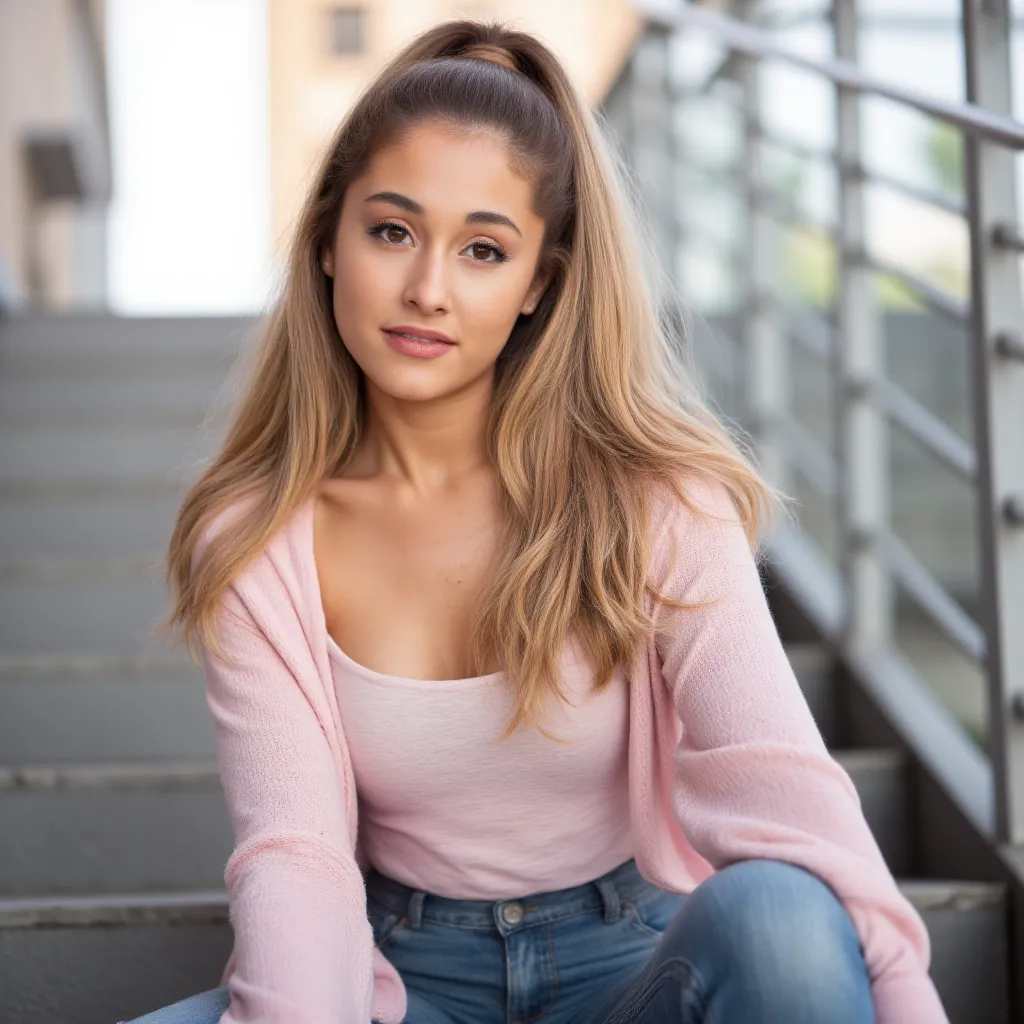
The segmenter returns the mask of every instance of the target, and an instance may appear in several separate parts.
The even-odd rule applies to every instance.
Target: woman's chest
[[[328,631],[342,650],[355,661],[377,672],[417,679],[453,679],[494,671],[496,665],[473,671],[469,635],[472,618],[493,563],[499,533],[496,511],[484,496],[473,494],[443,502],[409,507],[356,494],[356,501],[319,501],[314,520],[314,551]]]

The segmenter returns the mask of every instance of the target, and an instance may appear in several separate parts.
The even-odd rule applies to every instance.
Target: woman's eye
[[[504,262],[507,257],[504,252],[497,247],[493,245],[485,243],[472,243],[468,248],[474,261],[481,262]]]
[[[374,226],[369,229],[369,233],[390,244],[397,245],[403,244],[405,238],[408,234],[408,230],[400,225],[392,223],[383,223]]]

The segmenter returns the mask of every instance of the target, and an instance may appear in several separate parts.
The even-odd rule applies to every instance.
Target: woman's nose
[[[416,306],[426,314],[449,309],[450,304],[450,293],[449,270],[444,253],[423,249],[409,265],[409,273],[404,292],[404,300]]]

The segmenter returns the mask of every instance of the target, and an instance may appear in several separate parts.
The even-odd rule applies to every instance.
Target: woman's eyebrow
[[[489,211],[475,211],[466,216],[466,224],[494,224],[507,226],[521,236],[521,232],[514,222],[506,216],[500,213]]]
[[[386,202],[399,207],[413,214],[420,215],[425,214],[425,208],[413,199],[396,192],[382,191],[367,196],[364,202],[379,201]],[[521,236],[521,231],[513,221],[505,215],[497,212],[489,211],[475,211],[467,215],[465,222],[469,224],[493,224],[507,226]]]

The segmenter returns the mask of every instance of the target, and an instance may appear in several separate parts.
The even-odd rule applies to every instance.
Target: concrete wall
[[[24,303],[35,288],[40,304],[55,309],[102,305],[105,288],[105,237],[103,210],[109,187],[109,166],[104,166],[104,112],[99,110],[92,63],[81,33],[74,0],[3,0],[0,4],[0,259],[10,292]],[[89,165],[86,171],[90,191],[98,198],[85,204],[63,199],[31,212],[32,188],[24,163],[24,141],[28,135],[40,133],[76,138],[79,152]],[[40,272],[37,286],[30,279],[29,260],[33,216]],[[98,25],[102,47],[103,0],[93,0],[87,5]]]

